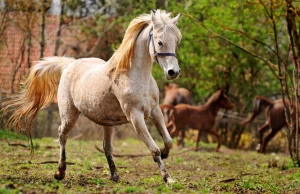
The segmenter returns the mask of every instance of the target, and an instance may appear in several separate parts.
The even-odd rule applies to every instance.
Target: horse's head
[[[218,97],[217,103],[220,107],[221,108],[227,109],[231,109],[235,106],[234,105],[230,100],[227,95],[222,91],[224,90],[219,90],[218,92],[220,93]]]
[[[179,14],[174,18],[169,17],[170,14],[163,11],[158,10],[156,11],[152,11],[151,16],[152,25],[152,29],[149,34],[149,48],[150,54],[153,60],[160,64],[161,68],[162,68],[167,79],[170,80],[174,79],[178,77],[180,73],[180,69],[178,63],[177,57],[175,53],[178,42],[181,40],[181,33],[176,25],[178,21],[180,15]]]
[[[174,90],[172,89],[177,89],[178,87],[178,85],[174,83],[166,83],[165,86],[165,91]]]

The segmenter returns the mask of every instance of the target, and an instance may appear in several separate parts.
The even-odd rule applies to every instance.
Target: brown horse
[[[191,104],[191,95],[189,91],[187,89],[183,88],[179,88],[177,84],[171,83],[165,85],[165,97],[162,104],[169,104],[174,106],[181,103],[187,104]]]
[[[171,124],[174,128],[173,122],[168,124],[169,118],[175,117],[170,115],[172,115],[172,107],[178,104],[182,103],[187,104],[191,104],[191,93],[185,88],[179,88],[177,84],[173,83],[167,83],[165,86],[165,96],[162,103],[164,108],[162,110],[164,116],[165,124],[166,122],[167,126],[171,126]]]
[[[273,101],[261,96],[256,96],[254,99],[253,107],[253,111],[250,117],[240,123],[242,125],[244,125],[253,121],[255,117],[261,113],[261,111],[265,110],[266,122],[258,129],[259,133],[259,143],[257,147],[257,151],[261,153],[265,153],[267,145],[270,141],[283,127],[287,126],[285,114],[284,105],[283,99],[280,99]],[[271,132],[264,138],[264,133],[270,128],[271,128]],[[291,103],[287,100],[285,100],[286,104],[288,105]],[[295,113],[292,115],[294,120],[295,120]]]
[[[220,108],[232,109],[234,105],[233,104],[222,90],[218,90],[217,92],[212,95],[209,99],[206,104],[198,106],[193,106],[186,104],[179,104],[175,106],[167,105],[161,105],[161,110],[168,109],[172,109],[173,111],[169,120],[170,121],[167,125],[168,130],[172,138],[173,137],[179,136],[178,143],[183,143],[185,135],[185,131],[189,129],[189,128],[193,129],[198,130],[198,134],[195,149],[197,150],[200,137],[200,130],[204,130],[216,137],[218,144],[216,150],[218,151],[221,145],[219,134],[215,131],[215,127],[216,117],[218,112]]]

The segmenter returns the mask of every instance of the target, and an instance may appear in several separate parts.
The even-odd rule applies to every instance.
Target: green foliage
[[[114,4],[108,4],[103,1],[97,1],[100,6],[107,6],[110,8],[97,12],[94,3],[89,6],[81,0],[67,1],[70,10],[89,9],[87,12],[93,15],[93,20],[87,22],[84,20],[78,23],[81,30],[88,37],[101,38],[106,44],[99,47],[94,54],[102,58],[107,59],[111,56],[120,43],[127,27],[131,20],[141,14],[150,13],[150,9],[165,9],[172,12],[174,17],[177,13],[181,13],[181,17],[178,25],[183,35],[183,38],[177,50],[181,70],[182,68],[180,79],[173,81],[191,90],[193,94],[194,102],[199,104],[200,100],[214,92],[218,88],[222,88],[226,90],[234,100],[240,112],[245,112],[247,107],[251,104],[253,96],[258,95],[271,96],[280,94],[280,87],[279,82],[270,69],[265,63],[231,44],[223,39],[218,38],[217,34],[255,54],[264,57],[277,65],[276,56],[273,51],[275,47],[275,42],[272,23],[268,17],[266,10],[270,13],[270,2],[261,1],[265,4],[254,1],[238,1],[233,0],[225,1],[197,0],[183,1],[147,0],[129,0],[119,1]],[[284,60],[288,53],[288,38],[285,27],[285,5],[279,0],[273,10],[279,38],[279,54]],[[162,71],[158,65],[154,65],[153,74],[159,86],[162,90],[166,81]],[[276,67],[272,68],[277,72]]]
[[[193,92],[194,102],[198,103],[201,98],[206,97],[218,88],[223,88],[228,91],[236,99],[237,103],[244,103],[245,97],[249,106],[253,96],[258,94],[268,96],[280,93],[278,81],[264,63],[225,41],[216,37],[215,34],[208,31],[200,25],[197,21],[203,22],[209,29],[225,37],[231,41],[260,56],[269,56],[271,62],[276,62],[276,57],[269,48],[250,39],[247,36],[272,46],[274,45],[274,40],[272,32],[272,26],[265,13],[264,7],[260,4],[250,2],[222,1],[195,0],[189,1],[140,1],[126,0],[119,4],[117,11],[118,14],[114,29],[122,27],[120,36],[115,45],[120,43],[124,32],[131,20],[139,14],[149,13],[152,8],[171,10],[173,15],[181,13],[181,18],[179,21],[179,27],[183,35],[183,39],[179,46],[177,51],[179,58],[180,66],[182,70],[181,77],[175,82],[189,89]],[[166,81],[160,67],[154,64],[153,73],[161,89]],[[275,12],[278,26],[284,25],[284,18],[281,13],[285,10],[279,5]],[[285,38],[281,38],[279,43],[282,48],[287,48],[287,37],[282,28],[278,28],[280,34]],[[246,33],[242,34],[230,29],[236,29]],[[285,56],[288,50],[284,50],[280,55]],[[107,18],[103,17],[99,17],[96,23],[102,19],[103,21]],[[193,16],[196,20],[191,19],[188,15]],[[101,29],[96,31],[101,34]],[[97,26],[101,27],[101,22]]]

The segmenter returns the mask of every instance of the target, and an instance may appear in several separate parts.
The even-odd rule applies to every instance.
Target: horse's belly
[[[83,104],[83,102],[77,107],[82,114],[99,125],[110,126],[118,125],[128,123],[128,121],[123,111],[120,106],[119,102],[115,96],[106,96],[101,98],[101,97],[93,99],[89,99],[89,101],[85,101]]]

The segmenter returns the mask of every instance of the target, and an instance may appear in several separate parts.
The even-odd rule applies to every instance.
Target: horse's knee
[[[155,149],[150,150],[154,161],[157,162],[161,159],[161,152],[159,148],[155,148]]]
[[[168,139],[164,142],[165,146],[165,148],[170,149],[171,149],[173,144],[173,140],[174,139],[170,138]]]

